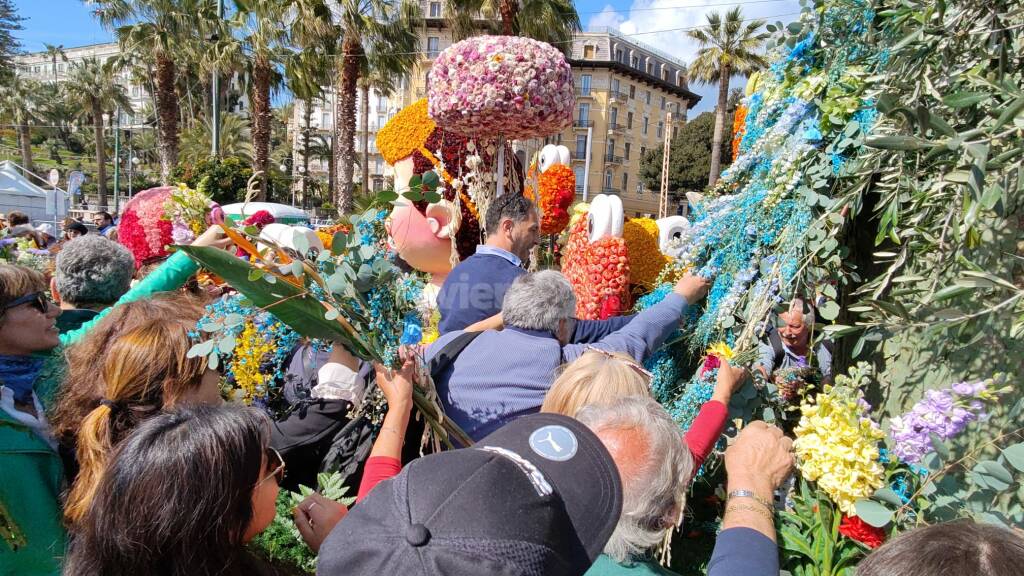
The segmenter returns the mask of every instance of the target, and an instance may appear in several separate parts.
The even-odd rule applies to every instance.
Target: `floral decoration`
[[[168,256],[167,246],[175,243],[174,234],[175,226],[166,216],[166,207],[176,187],[159,187],[137,193],[125,206],[118,228],[118,241],[131,251],[135,259],[137,268]],[[194,239],[194,233],[182,222],[178,222],[177,236],[186,243]]]
[[[740,152],[740,143],[744,135],[747,110],[746,106],[739,104],[733,114],[733,135],[731,147],[733,160],[737,158]]]
[[[795,430],[796,438],[794,445],[800,471],[807,480],[816,482],[844,514],[856,515],[855,503],[858,499],[869,497],[884,484],[884,470],[879,461],[879,442],[884,436],[879,426],[868,415],[870,409],[860,390],[846,384],[847,378],[839,376],[836,385],[827,385],[822,392],[801,404],[801,419]]]
[[[568,211],[575,197],[575,174],[570,167],[561,164],[552,166],[538,176],[538,188],[540,196],[538,204],[542,213],[540,229],[541,233],[547,235],[560,233],[569,224],[570,218]]]
[[[524,37],[498,36],[476,36],[454,44],[439,54],[431,69],[428,99],[430,116],[446,129],[462,135],[483,138],[502,136],[512,139],[525,139],[546,136],[557,132],[571,124],[575,101],[572,72],[563,54],[551,45]]]
[[[427,99],[420,99],[396,113],[376,134],[376,145],[383,158],[388,164],[393,165],[417,151],[424,145],[437,126],[427,113]]]
[[[572,286],[577,299],[576,308],[577,317],[583,319],[605,319],[620,314],[629,307],[629,294],[628,290],[629,266],[626,245],[622,238],[606,237],[592,243],[589,240],[589,222],[585,215],[576,219],[570,228],[569,236],[563,258],[563,271]]]
[[[659,229],[656,221],[650,218],[637,218],[627,220],[623,227],[623,238],[627,247],[630,269],[629,281],[638,291],[648,291],[654,287],[658,277],[664,267],[668,264],[669,260],[660,250],[659,241]]]
[[[843,515],[841,523],[838,529],[839,533],[846,537],[861,543],[870,549],[874,549],[880,547],[885,541],[886,535],[883,529],[874,527],[868,524],[858,516],[854,515]]]

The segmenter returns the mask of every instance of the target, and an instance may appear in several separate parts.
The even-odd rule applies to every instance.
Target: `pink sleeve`
[[[702,405],[699,413],[686,433],[684,439],[692,455],[694,462],[693,474],[695,474],[712,450],[723,431],[728,413],[727,407],[719,401],[708,401]]]
[[[359,502],[380,482],[396,476],[401,470],[401,460],[386,456],[370,457],[365,466],[356,501]]]

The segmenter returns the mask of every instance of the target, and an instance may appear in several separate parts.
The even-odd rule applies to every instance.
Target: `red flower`
[[[721,364],[720,359],[716,356],[709,354],[705,359],[704,363],[701,369],[701,376],[707,372],[714,369],[719,368]]]
[[[839,528],[839,533],[847,537],[862,543],[869,548],[873,549],[877,548],[883,544],[886,536],[884,530],[872,526],[863,521],[859,516],[848,516],[844,515]]]

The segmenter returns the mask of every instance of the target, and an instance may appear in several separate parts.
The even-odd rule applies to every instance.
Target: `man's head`
[[[538,241],[540,222],[536,206],[529,200],[519,194],[507,193],[493,201],[487,210],[486,221],[487,244],[509,251],[525,261],[529,257],[529,252]]]
[[[576,299],[568,280],[558,271],[546,270],[523,275],[516,279],[505,293],[502,310],[502,317],[504,324],[523,329],[551,332],[565,345],[573,333]]]
[[[30,220],[29,216],[25,213],[20,211],[11,211],[7,217],[8,222],[11,227],[30,224]]]
[[[779,319],[778,326],[779,335],[783,343],[790,349],[803,349],[809,344],[810,330],[815,322],[815,316],[813,310],[805,305],[802,299],[792,299],[789,307],[778,315]]]
[[[618,468],[623,486],[623,501],[622,514],[614,531],[603,552],[620,563],[643,555],[662,542],[666,532],[678,524],[685,505],[686,488],[692,475],[693,461],[679,428],[666,411],[650,397],[625,397],[612,405],[586,407],[577,414],[577,419],[593,431],[607,448]]]
[[[1024,539],[1014,530],[997,525],[976,523],[970,520],[961,520],[922,527],[909,531],[890,541],[867,556],[857,567],[858,576],[956,576],[968,574],[987,575],[1000,575],[1019,574],[1024,561]]]
[[[102,228],[113,224],[113,219],[110,213],[105,211],[101,211],[93,214],[92,217],[94,225],[98,228]]]
[[[128,290],[135,270],[133,257],[129,251],[119,244],[96,235],[87,235],[67,241],[56,259],[56,268],[53,280],[53,287],[62,302],[77,308],[88,307],[105,307],[113,304]]]

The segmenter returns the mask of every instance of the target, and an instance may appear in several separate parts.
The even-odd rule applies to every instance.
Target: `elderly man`
[[[476,441],[508,422],[539,410],[560,366],[577,358],[589,347],[628,354],[640,362],[660,347],[668,336],[678,328],[680,318],[687,306],[696,303],[707,291],[707,280],[687,274],[661,302],[645,310],[622,327],[621,321],[594,322],[596,331],[605,328],[605,334],[590,345],[573,343],[575,300],[570,284],[559,272],[541,271],[519,277],[506,292],[502,311],[504,330],[487,330],[473,335],[459,331],[445,334],[430,347],[427,353],[441,402],[447,415]]]
[[[794,299],[786,310],[779,314],[775,329],[768,332],[766,340],[759,345],[761,357],[757,367],[766,378],[770,378],[777,370],[793,367],[809,367],[810,339],[811,330],[815,322],[814,311],[800,299]],[[821,372],[823,380],[831,380],[832,355],[828,341],[823,341],[814,352],[814,360]]]
[[[135,270],[133,257],[127,249],[119,244],[94,235],[87,235],[67,241],[57,256],[55,272],[51,280],[51,291],[60,304],[62,311],[57,320],[57,328],[61,334],[76,329],[116,302],[129,288]]]

